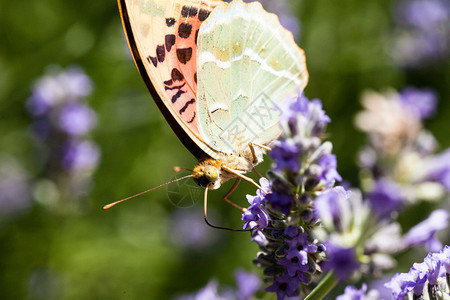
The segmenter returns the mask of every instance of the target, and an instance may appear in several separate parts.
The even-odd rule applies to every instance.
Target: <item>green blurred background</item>
[[[196,161],[177,139],[155,106],[129,54],[120,21],[117,5],[114,1],[0,0],[0,153],[14,156],[31,178],[39,173],[35,147],[28,130],[32,120],[25,107],[25,100],[30,97],[33,83],[52,64],[65,66],[76,65],[82,67],[95,84],[87,103],[98,113],[99,122],[91,137],[100,147],[102,155],[100,164],[93,178],[93,190],[83,201],[82,208],[62,212],[52,210],[36,202],[20,214],[0,221],[0,299],[166,299],[181,294],[195,291],[215,277],[225,284],[233,285],[233,272],[237,267],[253,270],[252,261],[258,249],[247,233],[225,232],[208,228],[203,224],[201,195],[193,207],[179,209],[168,199],[166,187],[159,189],[108,211],[101,210],[103,205],[173,179],[172,166],[193,167]],[[442,149],[449,147],[449,121],[450,113],[449,92],[450,74],[448,60],[415,68],[399,68],[392,60],[390,54],[394,24],[392,13],[395,1],[324,0],[306,1],[293,0],[290,4],[301,23],[300,45],[306,52],[310,81],[305,93],[310,98],[320,98],[333,122],[327,127],[338,159],[338,170],[344,178],[357,184],[356,154],[365,141],[365,136],[353,127],[353,117],[360,108],[360,94],[367,89],[382,90],[389,87],[399,89],[409,85],[434,88],[439,96],[438,115],[425,124],[434,133]],[[210,194],[210,214],[213,222],[221,226],[241,227],[240,212],[219,200],[226,191],[226,187]],[[177,221],[182,214],[192,214],[191,229],[203,233],[201,240],[196,245],[184,244],[177,232]],[[254,192],[255,188],[243,182],[231,198],[237,203],[246,205],[245,194]],[[268,167],[267,162],[258,169],[264,172]]]

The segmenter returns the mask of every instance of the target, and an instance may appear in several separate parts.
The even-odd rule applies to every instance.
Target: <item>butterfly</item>
[[[304,53],[296,44],[291,33],[281,26],[276,15],[266,12],[259,2],[245,3],[241,0],[235,0],[230,3],[217,0],[118,0],[123,25],[135,63],[146,85],[158,107],[173,130],[184,145],[199,161],[193,172],[193,179],[205,189],[218,189],[225,181],[234,178],[247,180],[259,187],[257,183],[245,175],[261,162],[264,153],[281,132],[279,125],[280,112],[277,105],[289,95],[295,95],[306,86],[308,78]]]

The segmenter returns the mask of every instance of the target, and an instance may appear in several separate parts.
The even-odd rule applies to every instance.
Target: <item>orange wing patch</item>
[[[182,7],[179,18],[166,18],[166,25],[171,33],[164,36],[164,45],[158,45],[156,49],[156,57],[149,56],[147,59],[156,67],[161,63],[165,62],[169,67],[171,77],[163,82],[165,91],[171,104],[182,119],[188,124],[190,129],[199,135],[198,120],[196,112],[197,86],[197,41],[198,31],[202,23],[209,15],[214,8],[220,5],[226,5],[226,3],[214,1],[208,5],[203,2],[192,6],[186,5]]]

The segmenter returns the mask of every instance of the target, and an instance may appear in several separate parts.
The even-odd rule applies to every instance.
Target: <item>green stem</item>
[[[338,281],[336,277],[334,276],[333,272],[329,272],[322,280],[319,284],[304,300],[318,300],[322,299],[337,285]]]

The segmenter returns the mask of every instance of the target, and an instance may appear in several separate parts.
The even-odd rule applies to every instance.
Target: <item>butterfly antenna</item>
[[[177,173],[181,171],[182,170],[188,171],[192,173],[194,172],[193,170],[182,167],[176,166],[174,166],[173,169],[173,171]]]
[[[242,229],[236,229],[224,227],[214,225],[209,222],[207,218],[207,197],[208,187],[205,188],[204,199],[204,219],[207,225],[213,228],[218,229],[232,231],[251,231],[251,229],[246,229],[248,230]]]
[[[147,190],[134,195],[117,201],[106,205],[102,208],[105,210],[109,209],[114,206],[120,203],[136,197],[149,192],[153,190],[157,189],[166,185],[194,176],[191,174],[186,176],[173,180],[160,185]]]

